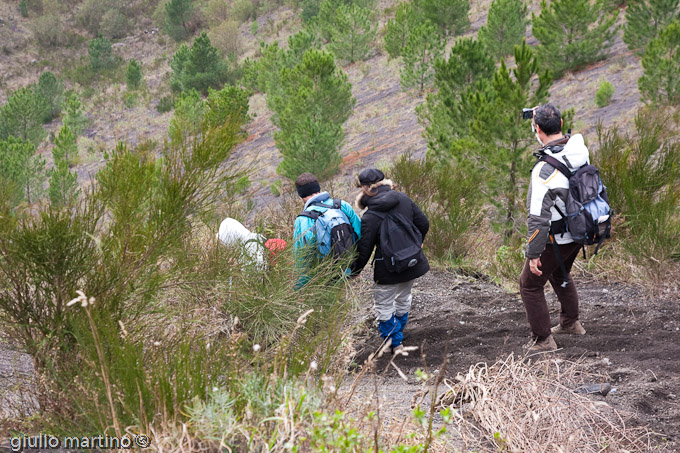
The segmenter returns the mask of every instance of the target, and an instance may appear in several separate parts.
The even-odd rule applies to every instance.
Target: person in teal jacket
[[[311,277],[309,271],[318,257],[314,229],[315,220],[305,216],[297,216],[294,225],[294,241],[295,267],[297,278],[294,289],[299,289],[307,283]],[[303,211],[315,210],[322,213],[333,206],[333,200],[327,191],[322,193],[318,179],[312,174],[307,172],[302,174],[296,179],[295,184],[298,194],[304,203]],[[350,204],[342,199],[341,204],[341,210],[347,217],[356,235],[357,241],[361,236],[361,220]],[[327,209],[318,204],[328,205]]]

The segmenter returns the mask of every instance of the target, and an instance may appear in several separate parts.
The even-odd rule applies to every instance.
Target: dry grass
[[[656,435],[647,429],[627,426],[624,417],[607,404],[573,392],[575,387],[586,382],[599,382],[600,377],[588,373],[582,364],[555,359],[546,359],[527,363],[511,355],[506,359],[489,366],[485,363],[475,365],[464,375],[458,374],[453,382],[445,381],[448,391],[444,393],[439,401],[440,406],[455,409],[454,421],[464,441],[480,439],[503,451],[542,452],[604,452],[648,451],[655,448]]]

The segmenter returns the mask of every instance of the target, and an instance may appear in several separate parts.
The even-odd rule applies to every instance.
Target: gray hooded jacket
[[[569,181],[567,177],[547,162],[540,161],[533,167],[527,198],[528,217],[527,258],[538,258],[545,249],[549,234],[551,223],[563,219],[556,208],[566,214],[565,201],[567,197],[569,186]],[[589,152],[580,133],[550,143],[543,149],[544,153],[553,157],[564,163],[572,172],[589,163]],[[565,244],[573,242],[571,234],[567,233],[555,235],[555,239],[558,244]],[[549,147],[563,146],[563,150],[554,152]]]

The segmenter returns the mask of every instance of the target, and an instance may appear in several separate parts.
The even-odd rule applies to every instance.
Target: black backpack
[[[308,217],[314,220],[314,224],[315,237],[319,254],[323,257],[330,255],[337,259],[349,251],[353,249],[356,237],[353,229],[346,214],[341,209],[342,203],[340,199],[334,199],[332,207],[322,203],[312,203],[312,206],[317,206],[327,208],[323,213],[315,210],[310,210],[304,211],[298,215]]]
[[[611,219],[613,212],[610,206],[605,187],[600,178],[598,169],[592,165],[584,165],[573,174],[563,163],[551,156],[545,155],[540,159],[555,167],[569,179],[569,193],[565,201],[566,213],[562,213],[557,207],[558,212],[566,223],[566,229],[571,235],[574,242],[585,245],[596,245],[595,255],[604,240],[610,238],[611,228]]]
[[[400,273],[412,268],[425,259],[422,249],[423,238],[421,233],[411,220],[408,219],[403,215],[394,211],[384,212],[370,211],[383,219],[379,230],[380,240],[380,248],[386,268],[389,272]]]

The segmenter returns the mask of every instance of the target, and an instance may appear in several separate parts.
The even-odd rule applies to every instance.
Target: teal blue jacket
[[[314,231],[314,220],[308,217],[302,216],[298,216],[295,221],[294,226],[294,241],[295,269],[298,276],[295,286],[297,290],[306,284],[310,278],[309,270],[314,263],[314,260],[318,258],[316,251],[316,243]],[[333,200],[327,192],[322,192],[309,199],[306,203],[303,210],[314,210],[322,213],[332,206]],[[361,219],[355,212],[349,203],[343,200],[341,203],[341,209],[347,216],[358,240],[361,233]],[[318,201],[328,206],[328,208],[315,205],[311,206],[312,203],[318,203]]]

